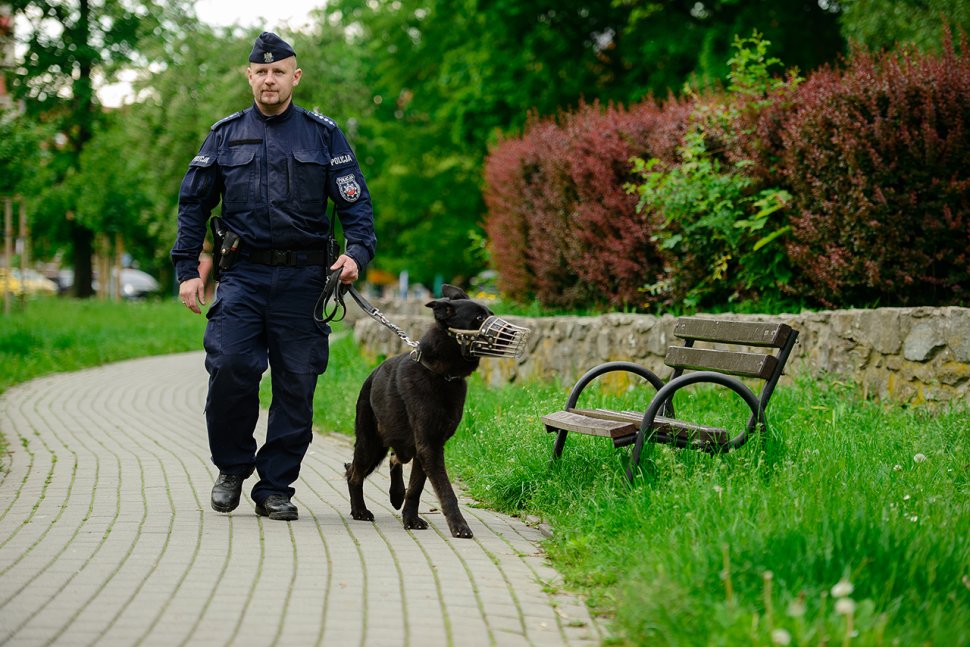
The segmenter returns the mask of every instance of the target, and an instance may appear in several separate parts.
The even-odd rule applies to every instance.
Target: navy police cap
[[[291,46],[274,33],[270,32],[264,32],[256,39],[251,53],[249,57],[249,61],[255,63],[270,63],[284,59],[296,55]]]

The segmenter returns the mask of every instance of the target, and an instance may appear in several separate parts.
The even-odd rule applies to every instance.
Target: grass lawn
[[[540,415],[561,407],[571,384],[525,383],[492,390],[473,377],[463,423],[447,449],[450,472],[483,504],[514,514],[540,516],[555,532],[545,548],[570,587],[587,593],[594,609],[610,620],[618,645],[895,644],[970,645],[970,418],[967,403],[933,411],[865,400],[855,387],[835,381],[813,381],[797,378],[778,387],[769,410],[771,432],[764,442],[752,441],[734,453],[716,456],[649,445],[641,462],[642,474],[631,487],[623,475],[629,448],[616,450],[604,439],[570,436],[562,460],[550,466],[552,438],[541,431]],[[0,340],[0,389],[38,375],[142,355],[200,349],[204,318],[190,316],[175,302],[109,304],[52,300],[32,303],[26,312],[4,319]],[[351,433],[357,390],[371,367],[361,359],[349,334],[334,337],[328,371],[319,383],[314,419],[319,430]],[[678,412],[729,425],[744,415],[730,400],[701,388],[677,402]],[[583,404],[640,406],[650,394],[603,392],[593,392]]]
[[[617,644],[648,645],[850,644],[855,645],[970,645],[970,418],[967,404],[932,411],[864,400],[859,389],[837,381],[796,380],[778,387],[768,410],[770,431],[764,442],[751,441],[734,453],[716,456],[648,444],[641,463],[642,475],[632,487],[623,474],[631,448],[614,449],[605,439],[571,435],[559,464],[549,465],[553,438],[542,430],[540,416],[563,406],[572,385],[526,383],[493,390],[473,377],[463,423],[447,448],[449,469],[481,504],[513,514],[539,516],[554,529],[545,549],[570,586],[588,593],[593,608],[611,620]],[[349,338],[333,343],[330,369],[317,393],[316,422],[320,429],[351,433],[356,393],[367,372]],[[677,396],[678,413],[709,424],[742,425],[747,415],[736,399],[702,388]],[[645,394],[596,392],[583,404],[644,406],[651,392]]]
[[[629,644],[824,644],[828,643],[957,645],[970,643],[970,418],[966,406],[934,412],[883,405],[862,399],[857,389],[840,383],[803,381],[777,389],[768,412],[772,433],[764,443],[750,442],[735,453],[717,456],[656,446],[642,459],[643,474],[631,488],[623,473],[630,448],[615,450],[607,440],[572,435],[560,462],[549,466],[553,438],[541,431],[540,415],[563,406],[567,389],[533,385],[511,386],[495,392],[475,387],[458,440],[451,448],[450,463],[479,501],[502,510],[542,516],[556,531],[546,548],[569,582],[590,592],[594,606],[615,619],[614,630]],[[719,418],[730,405],[704,389],[676,404],[705,420]],[[601,404],[635,400],[633,394],[601,395]]]
[[[122,302],[105,302],[51,297],[28,301],[25,309],[16,308],[10,315],[0,317],[0,393],[13,385],[42,375],[73,370],[136,357],[201,349],[201,340],[206,320],[200,316],[193,316],[174,300],[157,300]]]

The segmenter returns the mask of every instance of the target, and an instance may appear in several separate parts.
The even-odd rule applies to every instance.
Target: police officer
[[[215,298],[207,312],[208,321],[204,337],[209,385],[205,412],[212,460],[220,472],[210,495],[213,509],[227,513],[238,507],[243,481],[256,470],[259,478],[251,493],[257,515],[279,520],[296,520],[299,512],[291,501],[302,460],[312,438],[312,400],[318,376],[327,368],[329,326],[316,323],[312,312],[329,270],[340,270],[340,281],[351,284],[374,255],[376,240],[370,196],[355,155],[334,121],[293,104],[291,93],[302,77],[293,48],[276,35],[265,31],[254,41],[247,73],[255,104],[215,123],[184,177],[179,194],[178,235],[171,254],[176,270],[181,302],[196,315],[205,303],[205,286],[197,271],[209,216],[221,199],[224,229],[240,241],[221,272]],[[271,369],[272,395],[266,440],[258,452],[254,432],[259,410],[259,382],[268,365]],[[326,216],[327,199],[334,201],[346,241],[346,251],[335,259],[328,257],[329,222]]]

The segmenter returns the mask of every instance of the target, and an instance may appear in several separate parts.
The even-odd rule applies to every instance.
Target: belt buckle
[[[274,265],[287,265],[289,260],[289,250],[278,250],[274,249],[271,253],[272,263]]]

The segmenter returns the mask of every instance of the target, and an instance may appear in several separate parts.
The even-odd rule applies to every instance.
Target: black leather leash
[[[406,343],[412,349],[410,357],[416,361],[421,361],[419,343],[411,340],[405,332],[386,318],[381,311],[368,302],[351,284],[342,284],[339,280],[341,269],[339,268],[330,272],[323,290],[314,308],[314,319],[319,323],[328,323],[332,321],[341,321],[346,314],[347,307],[343,296],[348,293],[364,312],[392,331]]]

